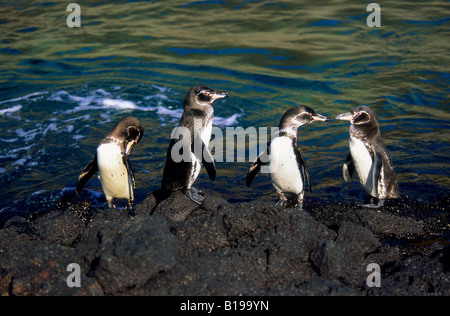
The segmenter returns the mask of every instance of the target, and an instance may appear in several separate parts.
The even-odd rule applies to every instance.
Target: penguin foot
[[[188,198],[195,203],[201,205],[203,205],[205,198],[202,192],[203,191],[198,190],[194,188],[190,188],[192,189],[184,189],[183,192],[187,198]]]
[[[286,193],[279,193],[279,200],[276,205],[278,206],[280,205],[284,207],[285,208],[293,207],[295,208],[299,208],[299,210],[302,210],[303,208],[303,199],[300,199],[298,196],[289,194],[287,198]]]
[[[133,210],[133,206],[134,202],[130,201],[126,202],[128,203],[126,205],[125,202],[121,200],[117,200],[117,199],[112,198],[107,200],[108,208],[111,209],[117,210],[119,211],[130,212]]]
[[[133,204],[132,203],[128,203],[126,208],[125,211],[128,212],[132,212],[133,208]]]
[[[116,209],[117,208],[115,204],[114,204],[112,200],[107,201],[108,203],[108,208],[112,209]]]
[[[297,205],[294,206],[299,209],[301,212],[303,209],[303,200],[299,200],[297,204]]]
[[[289,207],[297,208],[301,211],[303,208],[303,200],[299,201],[286,199],[280,199],[277,203],[276,205],[278,206],[282,206],[284,208],[291,208]]]
[[[381,208],[384,204],[384,200],[380,200],[378,204],[372,204],[374,203],[368,204],[363,204],[360,206],[373,209],[377,209]]]

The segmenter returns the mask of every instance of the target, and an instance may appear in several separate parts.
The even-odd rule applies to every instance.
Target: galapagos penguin
[[[304,105],[298,105],[287,111],[282,117],[277,131],[272,135],[267,147],[258,157],[249,169],[246,179],[247,186],[250,187],[255,177],[260,171],[265,164],[270,163],[269,167],[272,183],[276,190],[279,196],[279,200],[278,204],[287,207],[298,207],[302,208],[304,192],[308,186],[311,192],[311,184],[307,166],[305,161],[298,147],[297,140],[297,133],[300,126],[311,123],[315,121],[329,121],[328,117],[315,113],[315,111],[309,107]]]
[[[128,207],[131,208],[134,202],[135,180],[129,159],[131,153],[134,146],[141,141],[144,134],[144,129],[139,120],[133,117],[125,117],[119,121],[100,143],[92,160],[84,169],[78,179],[76,185],[76,191],[79,196],[86,184],[94,174],[98,172],[102,187],[108,203],[109,207],[115,207],[113,203],[115,199],[123,199],[128,201]]]
[[[363,206],[375,208],[381,207],[386,199],[399,198],[399,190],[396,176],[393,165],[388,155],[387,150],[382,141],[378,120],[373,110],[367,106],[360,106],[355,108],[350,112],[338,115],[336,119],[350,121],[349,138],[349,145],[350,151],[343,166],[343,177],[347,184],[351,182],[354,170],[357,172],[360,182],[368,194],[372,197],[378,200],[378,204],[368,204]]]
[[[216,175],[216,170],[214,160],[208,148],[211,136],[214,111],[212,105],[215,100],[230,96],[228,92],[218,92],[208,87],[199,85],[191,88],[187,94],[184,101],[184,111],[178,126],[173,132],[171,141],[168,148],[165,163],[161,188],[164,197],[167,197],[175,191],[182,190],[186,197],[198,204],[203,204],[205,198],[200,190],[193,188],[193,185],[197,178],[200,172],[202,163],[206,170],[210,179],[214,182]]]

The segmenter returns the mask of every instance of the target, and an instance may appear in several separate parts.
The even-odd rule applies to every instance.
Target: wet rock
[[[6,295],[27,296],[31,295],[36,296],[51,295],[101,295],[103,292],[94,278],[83,278],[82,288],[69,287],[66,281],[68,276],[67,267],[70,263],[76,262],[70,251],[59,246],[35,241],[27,242],[15,247],[11,247],[0,255],[0,295]],[[82,270],[87,271],[86,266]]]
[[[381,245],[380,241],[376,238],[370,230],[365,227],[347,221],[343,221],[339,225],[337,233],[336,243],[340,245],[341,248],[346,261],[345,269],[348,273],[346,274],[351,278],[350,283],[359,285],[361,288],[365,286],[365,280],[367,276],[366,267],[374,261],[367,260],[368,255],[377,251],[377,250]]]
[[[73,215],[69,212],[59,211],[61,212],[52,212],[45,215],[30,223],[30,228],[35,239],[48,243],[68,247],[73,247],[83,236],[85,227],[85,223],[79,218]]]
[[[450,278],[448,272],[445,271],[445,266],[443,263],[443,258],[449,251],[449,245],[441,251],[434,252],[430,257],[426,256],[417,255],[405,257],[394,263],[386,267],[382,276],[381,287],[372,289],[367,293],[370,295],[394,295],[423,296],[430,295],[447,296],[450,292]]]
[[[340,222],[345,221],[351,222],[367,228],[376,235],[394,238],[408,238],[414,236],[423,234],[425,225],[423,221],[406,216],[401,216],[395,211],[388,211],[390,208],[373,209],[355,205],[341,205],[337,203],[329,203],[324,205],[312,203],[310,210],[312,215],[319,221],[329,227],[334,227],[338,226]],[[397,210],[403,206],[398,205],[392,209]]]
[[[92,215],[92,207],[90,202],[86,201],[79,201],[75,203],[70,203],[69,201],[64,209],[63,205],[61,208],[72,214],[80,219],[85,223],[89,223],[91,219]]]
[[[145,199],[140,203],[134,207],[131,213],[134,214],[153,214],[155,209],[162,200],[162,195],[161,190],[156,190],[158,191],[153,192]]]
[[[380,210],[364,209],[355,210],[361,224],[369,229],[376,234],[400,238],[405,238],[423,233],[423,224],[412,219],[384,213]]]
[[[34,233],[29,222],[25,218],[21,217],[13,217],[7,222],[3,229],[0,229],[0,254],[4,252],[11,247],[30,241],[34,240],[33,233]]]
[[[171,220],[178,221],[183,221],[192,213],[197,209],[201,207],[197,204],[186,198],[181,191],[177,191],[165,200],[160,202],[156,207],[153,212],[155,214],[159,214],[164,216]]]
[[[125,222],[114,222],[103,225],[100,230],[96,229],[91,232],[99,242],[89,260],[91,264],[91,273],[102,286],[106,294],[116,294],[133,287],[142,286],[158,274],[173,267],[177,260],[177,255],[175,250],[176,238],[169,232],[165,219],[159,216],[139,215]]]
[[[119,225],[124,224],[132,218],[130,214],[122,210],[113,209],[107,208],[102,209],[98,209],[95,213],[92,214],[92,218],[87,225],[86,235],[88,235],[90,231],[100,230],[104,227],[109,227],[107,226],[111,224],[115,224]]]
[[[324,203],[306,199],[303,211],[293,208],[284,209],[266,201],[229,203],[219,195],[206,193],[205,205],[196,205],[179,192],[162,201],[157,190],[129,212],[112,209],[92,209],[90,203],[82,200],[64,201],[52,209],[44,210],[30,217],[18,216],[8,219],[0,231],[0,295],[445,295],[450,293],[448,273],[450,269],[448,240],[449,214],[446,205],[422,203],[405,198],[389,203],[379,210],[365,209],[354,204]],[[81,266],[81,288],[69,288],[65,282],[69,274],[66,269],[71,262]],[[367,265],[377,263],[381,269],[381,288],[372,288],[367,285]]]

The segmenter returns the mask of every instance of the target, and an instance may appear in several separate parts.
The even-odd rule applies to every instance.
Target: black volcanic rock
[[[206,194],[205,205],[199,206],[186,199],[180,192],[162,201],[156,191],[129,212],[112,209],[92,209],[88,201],[63,201],[53,209],[44,210],[29,217],[18,216],[9,218],[0,230],[0,295],[446,295],[450,294],[448,233],[449,227],[448,198],[432,204],[422,203],[403,197],[396,201],[390,201],[380,210],[367,209],[353,204],[326,203],[306,199],[303,211],[293,208],[285,209],[265,201],[230,203],[216,194]],[[65,282],[69,274],[66,269],[71,262],[81,266],[81,288],[69,288]],[[367,265],[377,263],[381,268],[381,288],[369,288],[366,282],[368,276]]]

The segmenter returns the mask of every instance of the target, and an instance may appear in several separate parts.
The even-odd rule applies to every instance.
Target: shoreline
[[[55,207],[27,217],[16,216],[8,219],[0,230],[0,295],[165,295],[169,296],[252,295],[274,296],[313,295],[450,295],[450,229],[449,196],[442,197],[434,203],[426,203],[404,197],[386,202],[382,208],[377,210],[362,208],[354,203],[324,202],[306,199],[303,210],[287,209],[262,201],[230,203],[218,194],[207,193],[204,206],[197,206],[178,192],[160,203],[153,193],[128,213],[119,210],[93,209],[88,201],[78,198],[62,200]],[[81,269],[81,287],[69,288],[65,281],[69,275],[67,265],[77,263]],[[367,281],[369,275],[368,266],[374,263],[380,267],[381,287],[370,287]]]

